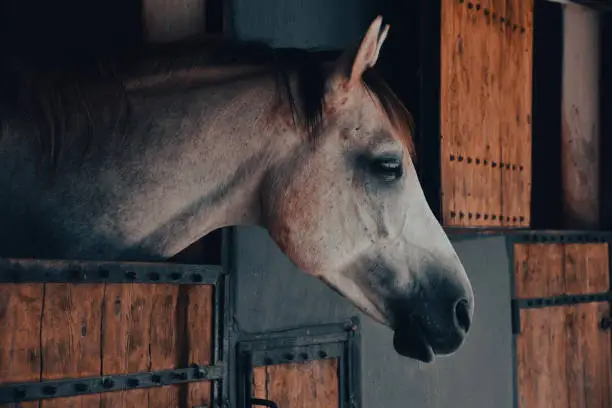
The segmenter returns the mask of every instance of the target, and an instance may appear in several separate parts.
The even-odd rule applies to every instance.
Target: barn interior
[[[455,353],[428,364],[398,357],[393,348],[393,332],[366,316],[343,297],[296,267],[261,227],[229,227],[211,233],[166,262],[151,266],[137,263],[20,259],[0,260],[0,407],[147,407],[416,408],[607,408],[612,406],[612,337],[610,245],[612,234],[612,162],[604,158],[612,151],[612,3],[607,0],[336,0],[204,0],[80,1],[0,0],[0,59],[19,55],[38,64],[73,61],[101,52],[131,52],[149,44],[171,44],[191,36],[262,40],[276,47],[316,48],[334,54],[359,42],[372,19],[379,13],[392,28],[378,63],[383,76],[416,119],[417,171],[431,208],[451,239],[473,285],[476,302],[473,325],[466,343]]]

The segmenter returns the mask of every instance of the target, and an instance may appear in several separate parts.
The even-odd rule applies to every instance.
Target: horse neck
[[[169,168],[172,172],[162,171],[163,176],[157,179],[159,196],[151,198],[156,207],[166,209],[163,216],[160,214],[157,227],[141,234],[138,246],[145,249],[145,253],[162,252],[165,257],[172,256],[206,234],[218,228],[233,225],[261,225],[260,186],[270,165],[282,158],[288,148],[287,138],[283,138],[283,129],[275,103],[275,84],[271,78],[258,77],[254,79],[231,82],[164,96],[134,98],[136,110],[152,118],[161,131],[148,154],[147,162]],[[177,117],[169,111],[183,112]]]

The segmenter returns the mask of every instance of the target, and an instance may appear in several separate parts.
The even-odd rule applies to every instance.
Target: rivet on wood
[[[463,156],[459,155],[461,156],[458,156],[458,160],[459,162],[463,161]]]
[[[456,217],[456,213],[455,211],[451,211],[450,214],[451,218],[455,218]]]
[[[484,214],[483,218],[485,219],[483,220],[488,220],[489,217],[488,214]]]
[[[492,162],[491,164],[493,168],[497,167],[497,163],[496,162]]]
[[[468,3],[468,9],[472,9],[473,7],[473,3],[469,2],[471,3]]]
[[[493,214],[491,217],[492,220],[496,220],[497,219],[496,215]]]
[[[481,214],[477,212],[475,215],[476,219],[480,219],[481,215]]]
[[[479,4],[476,5],[476,10],[480,10],[481,9],[481,5]]]
[[[479,165],[480,164],[480,160],[481,159],[477,158],[475,160],[476,165]]]
[[[473,158],[469,157],[467,159],[468,164],[471,164],[472,163],[472,159]]]
[[[484,165],[486,166],[488,164],[488,160],[485,159],[483,162]]]
[[[462,218],[460,219],[464,218],[465,214],[463,212],[459,212],[459,218]]]
[[[454,161],[455,160],[455,156],[451,154],[450,157],[450,161]]]
[[[470,211],[468,214],[468,219],[472,219],[473,217],[473,215]]]
[[[488,8],[487,10],[485,7],[484,12],[484,13],[487,17],[488,16],[490,12]]]

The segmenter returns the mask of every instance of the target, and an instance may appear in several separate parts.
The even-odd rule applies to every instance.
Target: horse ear
[[[380,54],[380,50],[388,34],[389,26],[387,23],[381,33],[382,21],[382,16],[377,16],[370,25],[356,53],[352,52],[347,52],[342,55],[336,65],[336,72],[346,81],[348,73],[348,86],[350,87],[358,83],[361,79],[364,72],[369,68],[373,67],[376,63]]]

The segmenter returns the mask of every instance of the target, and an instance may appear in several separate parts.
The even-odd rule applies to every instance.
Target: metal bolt
[[[155,383],[161,383],[161,376],[157,374],[153,374],[151,378],[151,381]]]
[[[17,389],[14,391],[16,399],[22,399],[26,397],[26,391],[22,389]]]
[[[170,276],[172,280],[179,280],[181,277],[183,275],[177,272],[173,272],[175,273],[171,273]]]
[[[328,354],[325,351],[321,350],[318,354],[320,358],[326,358]]]
[[[106,279],[110,276],[110,272],[109,271],[105,269],[101,269],[100,271],[99,269],[99,274],[101,278]]]
[[[196,273],[197,274],[192,274],[191,279],[194,282],[201,282],[203,280],[201,275]]]

